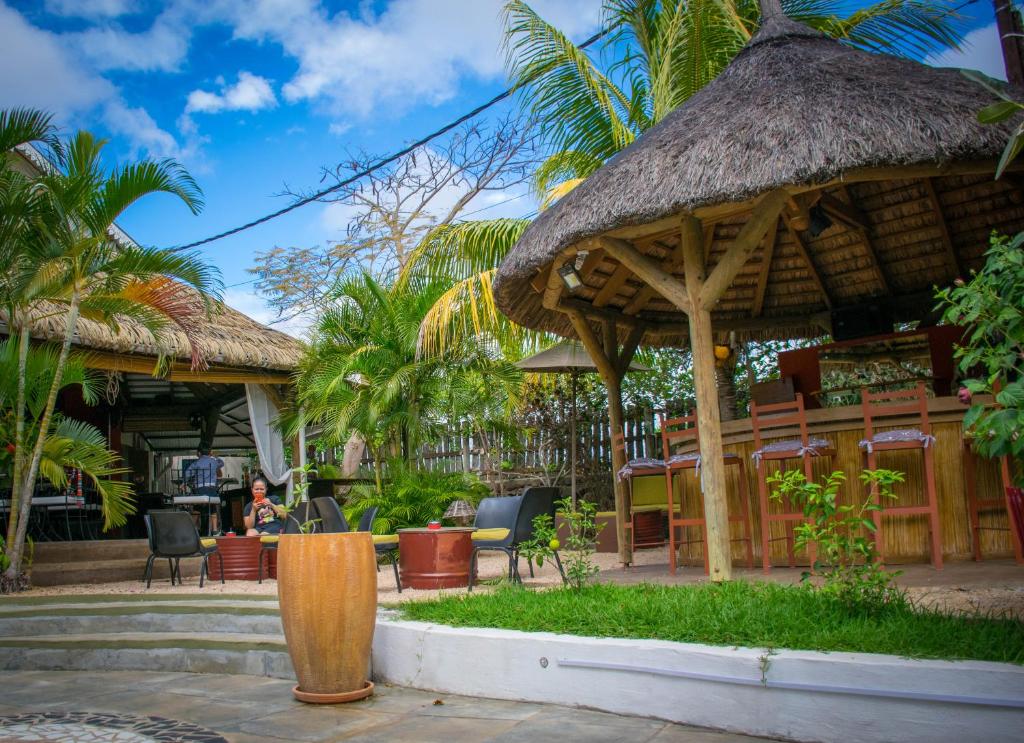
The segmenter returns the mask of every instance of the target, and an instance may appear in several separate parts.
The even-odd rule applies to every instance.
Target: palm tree
[[[581,49],[521,0],[512,0],[505,5],[507,65],[525,111],[536,123],[552,154],[539,166],[533,182],[544,207],[562,196],[716,77],[758,29],[761,14],[756,0],[605,0],[603,25],[605,32],[599,52]],[[426,239],[416,252],[459,281],[428,316],[422,335],[439,349],[466,330],[501,329],[503,321],[495,310],[490,285],[494,269],[529,223],[526,219],[454,224]],[[883,0],[847,15],[849,5],[841,0],[781,0],[786,14],[831,36],[869,50],[919,58],[935,50],[959,44],[963,37],[962,20],[943,5],[925,0]],[[465,321],[467,307],[472,322]]]
[[[452,284],[409,280],[387,288],[367,273],[342,282],[333,298],[333,305],[320,317],[297,377],[297,400],[303,411],[303,420],[293,422],[293,428],[306,422],[319,422],[326,440],[341,444],[353,433],[360,435],[374,457],[378,493],[382,485],[382,464],[389,458],[413,459],[421,444],[445,428],[459,426],[468,420],[482,427],[485,418],[505,412],[515,400],[521,375],[510,363],[495,359],[488,347],[470,338],[451,346],[442,354],[423,355],[419,353],[419,330],[426,314]]]
[[[191,342],[209,310],[209,293],[218,291],[219,275],[193,254],[177,254],[152,248],[139,247],[119,238],[115,222],[128,207],[146,195],[162,191],[179,197],[194,214],[202,207],[201,194],[193,179],[175,161],[140,161],[106,173],[100,162],[104,141],[80,131],[63,150],[59,167],[45,168],[43,174],[29,179],[36,200],[17,230],[17,238],[3,247],[4,286],[13,334],[19,338],[19,370],[24,372],[31,320],[47,314],[65,318],[64,340],[56,360],[55,372],[43,407],[36,439],[17,437],[7,548],[11,563],[8,574],[18,573],[33,490],[38,473],[57,397],[80,315],[104,322],[116,329],[119,318],[131,318],[149,328],[158,339],[172,325],[182,330]],[[194,368],[204,363],[198,345],[192,343]],[[0,134],[0,141],[9,142],[14,138]]]
[[[64,488],[68,482],[66,469],[77,468],[92,482],[100,496],[105,528],[113,528],[124,524],[133,507],[129,483],[109,480],[113,476],[130,471],[117,466],[118,455],[108,450],[105,438],[94,426],[55,414],[46,433],[39,474],[56,488]],[[15,339],[0,340],[0,441],[13,443],[18,423],[28,425],[27,438],[38,437],[40,420],[57,368],[58,351],[52,345],[29,349],[24,366],[24,376],[19,376],[20,361],[18,344]],[[62,388],[78,385],[86,403],[91,404],[97,402],[97,378],[86,367],[81,357],[71,356],[62,370]],[[19,394],[25,396],[25,408],[19,409],[14,405]],[[11,456],[6,446],[0,453],[4,460]]]

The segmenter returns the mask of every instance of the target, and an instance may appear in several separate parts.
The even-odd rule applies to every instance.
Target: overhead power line
[[[170,248],[172,252],[190,249],[242,232],[275,219],[343,188],[355,182],[379,169],[400,159],[433,140],[445,134],[491,107],[513,95],[517,89],[514,85],[446,125],[416,141],[401,150],[379,160],[340,182],[302,198],[283,208],[244,224],[201,240]],[[586,48],[607,35],[613,29],[608,27],[585,40],[578,48]]]

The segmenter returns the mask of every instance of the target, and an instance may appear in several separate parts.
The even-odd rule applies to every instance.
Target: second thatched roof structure
[[[792,201],[713,310],[715,328],[758,338],[815,335],[829,328],[830,310],[887,301],[901,318],[917,319],[931,307],[930,290],[982,264],[991,231],[1014,232],[1024,229],[1024,192],[1015,174],[993,181],[994,163],[1007,140],[1011,125],[982,126],[975,117],[994,97],[960,72],[852,48],[779,14],[767,17],[761,29],[722,74],[537,219],[500,266],[495,283],[497,305],[518,324],[570,336],[574,333],[563,311],[571,306],[594,317],[647,326],[644,343],[686,344],[686,316],[600,247],[597,238],[609,236],[626,240],[672,275],[682,275],[678,216],[689,213],[701,218],[709,273],[747,220],[755,197],[786,186]],[[563,291],[554,272],[564,263],[572,263],[584,284],[570,296]],[[817,224],[809,230],[808,213],[815,212]]]

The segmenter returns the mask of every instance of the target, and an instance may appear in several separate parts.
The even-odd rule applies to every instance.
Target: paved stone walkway
[[[346,706],[312,707],[292,701],[290,682],[261,677],[203,674],[122,672],[87,673],[34,671],[5,673],[0,704],[0,741],[129,741],[136,743],[179,740],[244,743],[250,741],[380,741],[384,743],[466,743],[482,741],[534,743],[544,741],[601,743],[626,740],[637,743],[753,743],[759,739],[650,720],[556,706],[444,695],[397,687],[379,687],[373,698]]]

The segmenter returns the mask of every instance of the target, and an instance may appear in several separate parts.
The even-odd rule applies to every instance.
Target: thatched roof
[[[263,325],[224,304],[215,302],[210,322],[205,322],[196,335],[197,342],[208,364],[239,369],[289,371],[296,369],[303,350],[301,342],[292,337]],[[155,358],[161,355],[188,363],[192,351],[185,334],[177,329],[165,330],[158,341],[148,329],[133,320],[119,320],[116,331],[101,322],[79,317],[74,341],[76,349]],[[65,314],[54,307],[37,309],[32,325],[32,336],[36,339],[60,343],[64,338]],[[7,316],[0,310],[0,331],[7,333]]]
[[[999,157],[1012,125],[983,126],[975,115],[994,98],[957,70],[932,68],[916,62],[854,49],[782,16],[772,16],[723,73],[537,219],[500,266],[494,286],[499,308],[518,324],[574,336],[565,315],[542,306],[543,290],[552,261],[566,250],[587,250],[589,238],[609,234],[632,240],[635,247],[678,276],[682,269],[673,255],[679,240],[676,216],[690,212],[703,219],[709,272],[749,217],[752,198],[783,186],[824,194],[834,226],[814,237],[779,220],[774,246],[758,247],[712,315],[720,328],[736,327],[753,337],[818,334],[824,324],[816,315],[834,308],[923,292],[981,264],[991,229],[1009,232],[1024,229],[1024,195],[1013,176],[993,182],[994,163],[978,164]],[[682,324],[678,333],[665,325],[658,339],[649,334],[644,342],[685,343],[685,316],[650,290],[614,259],[594,255],[576,260],[586,285],[573,295],[573,301],[638,320]]]

